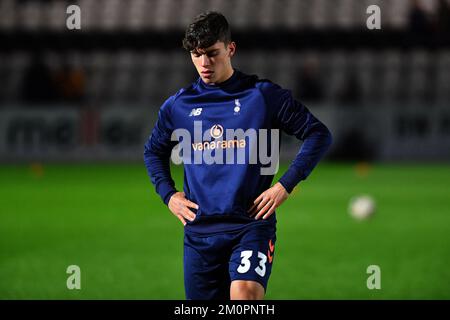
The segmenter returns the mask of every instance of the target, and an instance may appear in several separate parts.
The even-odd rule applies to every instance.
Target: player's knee
[[[247,289],[243,289],[239,294],[239,300],[260,300],[261,298],[256,290],[245,288]]]
[[[264,298],[264,289],[261,284],[253,281],[233,281],[230,291],[230,296],[231,300],[260,300]]]

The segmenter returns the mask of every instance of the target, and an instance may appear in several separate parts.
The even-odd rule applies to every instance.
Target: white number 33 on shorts
[[[241,263],[237,269],[238,273],[244,273],[248,272],[251,266],[250,258],[251,258],[253,254],[253,250],[246,250],[241,252]],[[254,269],[257,274],[263,278],[266,272],[266,268],[267,256],[263,253],[258,251],[258,253],[259,265]]]

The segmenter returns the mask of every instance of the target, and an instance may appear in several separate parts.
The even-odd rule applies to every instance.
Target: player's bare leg
[[[245,280],[235,280],[231,282],[230,291],[230,300],[260,300],[264,299],[265,291],[263,286],[259,283],[255,281]]]

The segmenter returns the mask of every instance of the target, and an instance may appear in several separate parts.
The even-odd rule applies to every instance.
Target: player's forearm
[[[167,205],[170,198],[177,191],[175,187],[175,183],[171,176],[170,167],[170,158],[165,154],[158,154],[153,151],[147,144],[144,150],[144,160],[147,170],[147,171],[152,183],[155,187],[156,192],[158,193],[165,204]]]
[[[304,142],[298,154],[288,169],[280,179],[279,181],[283,186],[290,193],[297,184],[308,177],[308,176],[324,155],[331,144],[332,140],[332,135],[326,126],[321,123],[316,125],[314,131],[309,134],[304,140]]]

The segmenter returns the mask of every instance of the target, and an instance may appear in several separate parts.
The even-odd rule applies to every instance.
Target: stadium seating
[[[292,90],[301,99],[303,85],[301,79],[306,66],[312,59],[317,83],[323,89],[318,102],[353,100],[361,104],[368,102],[398,103],[409,102],[445,103],[449,101],[450,89],[450,55],[448,49],[442,48],[433,51],[421,48],[402,50],[397,47],[374,50],[370,48],[350,49],[334,48],[323,50],[317,47],[310,50],[286,48],[273,51],[259,48],[242,50],[238,47],[238,53],[235,58],[235,65],[243,71],[269,78]],[[235,30],[258,30],[262,33],[269,30],[357,30],[365,25],[365,8],[371,4],[378,4],[382,9],[383,28],[403,30],[408,27],[408,16],[411,2],[407,0],[386,1],[376,0],[276,0],[115,0],[81,0],[74,2],[82,8],[82,27],[84,33],[125,31],[132,32],[151,31],[164,33],[168,30],[182,30],[195,14],[208,8],[222,11],[229,19]],[[58,72],[64,64],[83,72],[85,78],[84,101],[90,103],[134,102],[159,105],[165,97],[195,79],[196,75],[187,55],[178,47],[167,52],[154,47],[141,50],[122,48],[113,51],[107,49],[56,51],[49,49],[44,51],[45,63],[51,74]],[[65,31],[65,10],[70,1],[26,1],[0,0],[0,33],[24,30],[35,33]],[[33,52],[18,48],[0,51],[0,74],[2,81],[0,88],[0,105],[20,103],[24,78],[32,63]],[[424,1],[424,9],[431,13],[435,12],[437,1]],[[354,93],[347,89],[356,83]]]

